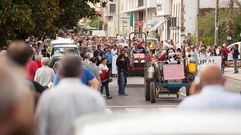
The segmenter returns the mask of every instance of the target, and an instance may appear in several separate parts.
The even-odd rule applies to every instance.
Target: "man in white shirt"
[[[117,54],[117,46],[115,44],[111,50],[111,52],[113,56]]]
[[[67,55],[61,60],[60,70],[59,72],[61,77],[61,81],[57,86],[52,89],[48,90],[41,96],[37,109],[36,114],[38,122],[37,130],[35,135],[66,135],[70,134],[72,125],[73,123],[78,117],[92,113],[102,112],[106,109],[106,105],[104,100],[102,96],[101,96],[99,92],[83,84],[79,80],[82,69],[81,66],[81,59],[79,56]]]
[[[48,86],[52,81],[53,83],[53,79],[55,74],[53,69],[49,67],[48,68],[49,58],[45,57],[44,58],[43,57],[41,61],[42,63],[42,67],[37,70],[35,76],[34,81],[35,81],[42,85],[43,86]]]
[[[200,73],[200,81],[196,80],[197,82],[201,82],[197,84],[202,88],[198,94],[190,96],[184,99],[179,106],[179,108],[184,109],[203,109],[201,110],[210,109],[241,109],[241,95],[234,93],[229,92],[224,89],[225,82],[226,80],[224,76],[222,75],[222,71],[219,66],[215,65],[208,65],[202,69]],[[192,92],[195,93],[197,92]]]

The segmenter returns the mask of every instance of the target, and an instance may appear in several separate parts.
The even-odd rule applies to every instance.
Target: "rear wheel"
[[[150,101],[150,81],[146,80],[145,87],[145,99],[146,101]]]
[[[151,103],[156,103],[156,87],[154,82],[151,82],[150,85],[150,99]]]

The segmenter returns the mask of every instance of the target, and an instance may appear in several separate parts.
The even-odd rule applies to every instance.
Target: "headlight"
[[[145,60],[141,60],[141,63],[145,63]]]

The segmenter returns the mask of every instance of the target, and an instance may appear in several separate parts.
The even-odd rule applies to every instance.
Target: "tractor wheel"
[[[145,87],[145,99],[146,101],[150,101],[150,81],[146,80]]]
[[[156,88],[154,87],[156,87],[154,82],[151,82],[150,85],[150,99],[151,103],[156,103]]]
[[[190,87],[188,85],[186,88],[186,95],[189,96],[190,94]]]

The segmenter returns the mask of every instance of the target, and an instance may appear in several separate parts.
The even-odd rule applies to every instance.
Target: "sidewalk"
[[[241,69],[239,69],[239,73],[237,74],[233,74],[233,70],[234,72],[233,68],[225,68],[224,75],[228,78],[230,78],[236,80],[241,81]]]

